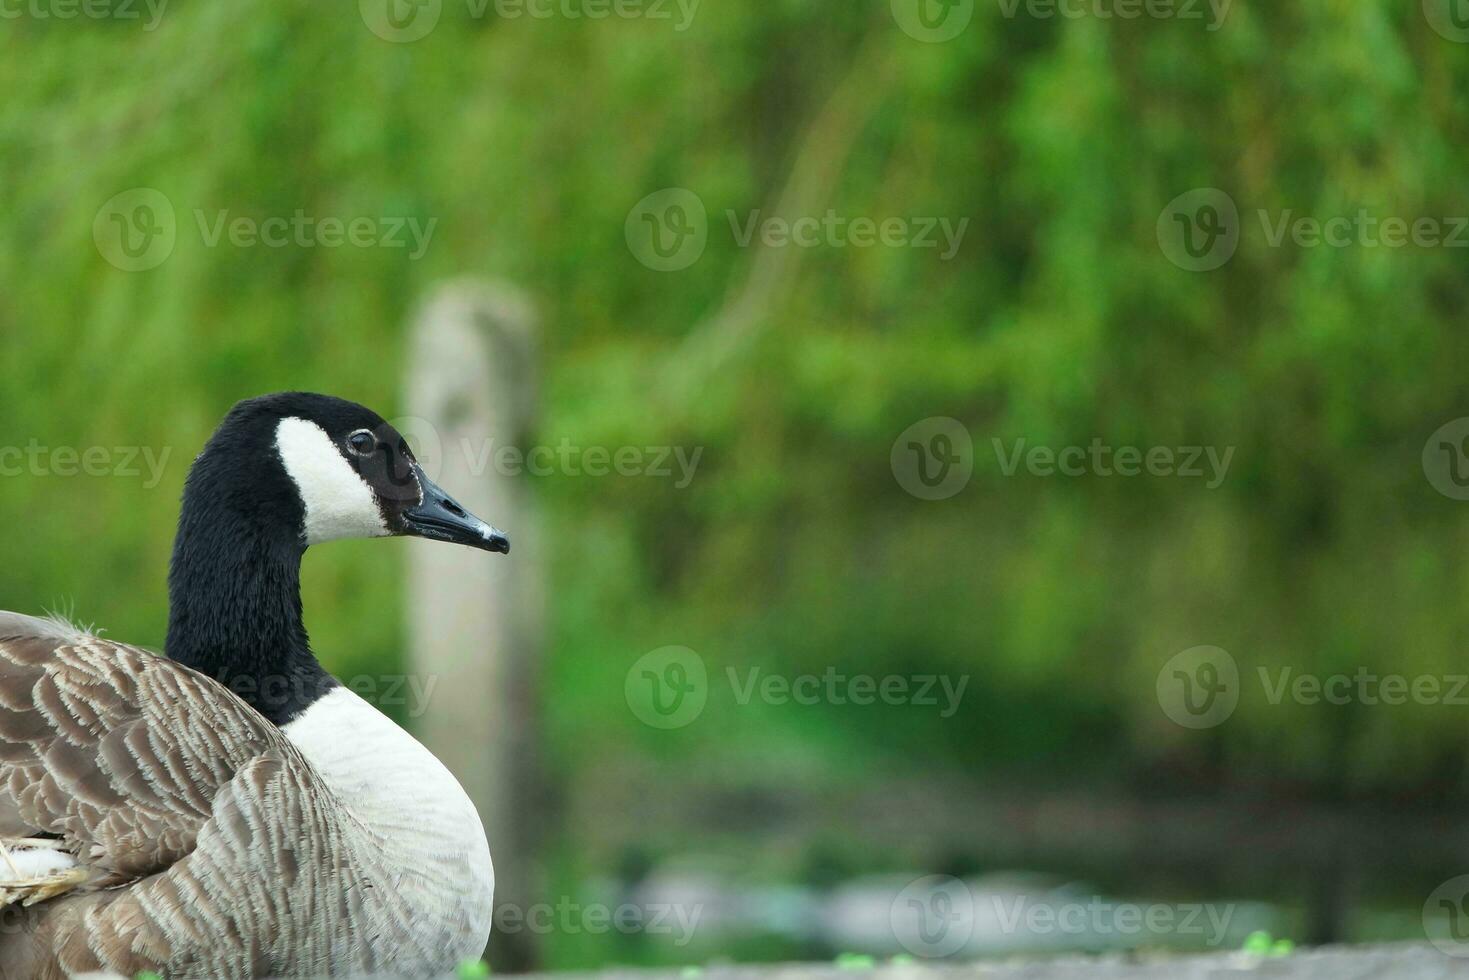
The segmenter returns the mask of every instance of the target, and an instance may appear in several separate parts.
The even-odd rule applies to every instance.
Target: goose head
[[[245,517],[267,537],[282,533],[303,547],[337,539],[412,536],[464,545],[492,552],[509,553],[508,536],[469,512],[425,473],[403,436],[378,414],[359,404],[326,395],[292,392],[252,398],[235,406],[198,457],[186,483],[184,518],[228,514],[232,518]]]
[[[352,402],[324,395],[294,392],[263,396],[238,403],[220,425],[189,469],[169,573],[169,623],[164,652],[172,659],[223,682],[274,724],[286,725],[337,684],[312,653],[302,611],[299,568],[309,546],[337,539],[415,536],[507,554],[510,544],[505,534],[470,513],[428,477],[401,435],[377,413]]]

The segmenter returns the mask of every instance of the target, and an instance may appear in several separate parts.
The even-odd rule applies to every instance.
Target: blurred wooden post
[[[411,672],[435,685],[414,725],[418,735],[458,778],[477,806],[489,839],[496,875],[496,907],[509,904],[522,909],[541,899],[537,885],[540,824],[544,822],[537,713],[537,674],[542,651],[543,555],[535,506],[523,476],[503,473],[495,461],[502,446],[522,447],[535,422],[538,380],[534,314],[528,301],[511,287],[459,281],[436,289],[413,323],[409,339],[405,400],[408,418],[398,427],[417,448],[427,473],[473,513],[507,532],[513,546],[507,557],[419,542],[411,543],[407,618]],[[535,936],[523,931],[491,934],[489,959],[497,972],[524,972],[537,964]]]

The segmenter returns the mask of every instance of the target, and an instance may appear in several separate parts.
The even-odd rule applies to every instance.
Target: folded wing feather
[[[61,622],[0,613],[0,838],[47,838],[72,857],[86,877],[68,893],[29,908],[13,905],[2,912],[7,928],[0,930],[0,979],[66,976],[95,969],[122,972],[167,968],[172,976],[244,976],[271,968],[278,954],[270,945],[298,943],[293,955],[313,959],[312,951],[300,949],[308,916],[350,912],[302,899],[312,883],[300,880],[300,865],[316,856],[299,853],[303,840],[330,841],[333,834],[323,792],[310,766],[275,728],[217,682],[145,651],[92,636]],[[274,938],[268,945],[244,939],[252,935]]]

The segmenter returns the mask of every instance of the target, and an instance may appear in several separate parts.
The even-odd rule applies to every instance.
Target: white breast
[[[338,686],[281,729],[333,789],[341,804],[373,831],[372,854],[353,855],[358,862],[382,866],[392,879],[395,896],[405,901],[426,934],[442,935],[447,922],[457,948],[448,952],[451,964],[480,954],[489,938],[494,877],[487,840],[477,811],[453,775],[420,743],[352,691]]]

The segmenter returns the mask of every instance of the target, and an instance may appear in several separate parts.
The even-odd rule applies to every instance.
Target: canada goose
[[[479,815],[453,776],[419,743],[328,674],[313,656],[302,620],[298,569],[307,546],[339,538],[414,535],[505,553],[507,537],[467,512],[427,477],[400,435],[374,412],[351,402],[316,394],[284,392],[238,403],[209,440],[187,477],[169,577],[170,612],[164,657],[94,635],[60,620],[0,614],[0,979],[53,978],[94,971],[157,971],[167,979],[438,973],[481,953],[489,934],[494,871]]]

